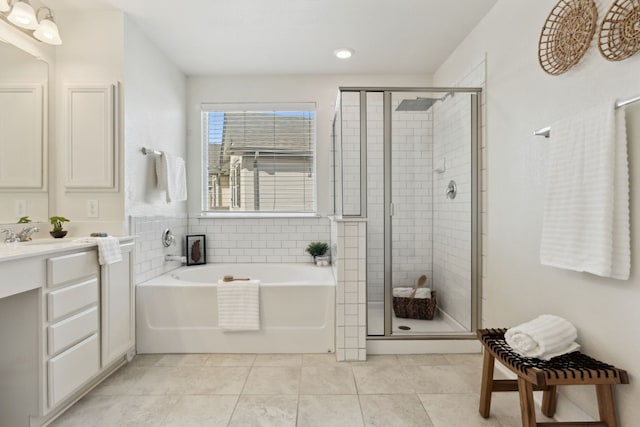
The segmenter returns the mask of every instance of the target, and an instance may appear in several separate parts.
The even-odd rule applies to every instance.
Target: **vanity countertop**
[[[35,256],[46,255],[57,252],[61,250],[68,250],[94,247],[98,244],[89,237],[76,237],[78,238],[58,239],[49,238],[37,239],[26,242],[4,243],[0,243],[0,263],[13,260]],[[133,240],[134,236],[121,236],[117,237],[121,243],[129,240]]]

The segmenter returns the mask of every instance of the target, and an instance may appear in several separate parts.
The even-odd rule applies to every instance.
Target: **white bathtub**
[[[325,353],[334,351],[334,332],[335,282],[331,268],[300,264],[227,264],[196,267],[182,267],[167,274],[137,285],[136,290],[136,307],[137,353]],[[260,297],[260,331],[226,332],[218,328],[216,283],[224,274],[261,280]]]

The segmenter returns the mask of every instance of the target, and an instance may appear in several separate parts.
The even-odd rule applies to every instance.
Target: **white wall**
[[[140,150],[144,146],[186,158],[186,77],[147,37],[129,18],[125,16],[124,27],[124,84],[125,90],[124,101],[125,119],[124,123],[125,157],[124,187],[125,195],[125,214],[134,216],[186,214],[186,202],[166,203],[165,192],[156,189],[155,157],[143,155]]]
[[[338,86],[428,86],[431,82],[430,77],[405,75],[395,76],[372,76],[303,75],[282,76],[232,76],[210,77],[189,77],[187,82],[188,134],[188,179],[190,192],[188,209],[191,215],[200,214],[201,202],[197,194],[202,193],[202,161],[200,105],[207,102],[316,102],[317,150],[317,195],[318,214],[325,215],[330,213],[331,161],[331,129]]]
[[[56,176],[52,183],[52,201],[49,214],[64,216],[72,220],[64,226],[70,231],[70,236],[86,235],[93,231],[104,231],[116,235],[122,234],[127,228],[124,216],[124,209],[122,161],[122,135],[118,135],[120,159],[120,168],[116,171],[120,185],[117,191],[103,192],[90,191],[84,192],[65,192],[65,177],[67,165],[65,144],[67,127],[63,122],[63,112],[66,108],[65,84],[115,84],[124,80],[124,56],[123,52],[124,36],[124,16],[120,11],[101,10],[99,14],[94,11],[78,11],[62,10],[56,14],[56,22],[63,31],[64,43],[56,49],[56,109],[55,113],[57,130],[56,149],[50,152],[55,159],[55,166],[52,172]],[[99,218],[89,218],[87,214],[87,203],[88,199],[99,200]]]
[[[537,46],[539,34],[546,17],[557,1],[501,0],[441,67],[435,75],[435,84],[442,85],[455,81],[486,52],[487,58],[486,128],[488,197],[487,251],[484,320],[485,327],[508,327],[532,318],[542,313],[555,313],[572,321],[578,327],[579,339],[585,352],[629,371],[633,384],[615,387],[620,425],[634,426],[640,418],[640,386],[632,379],[640,377],[640,311],[637,307],[640,296],[638,269],[640,265],[640,226],[638,213],[640,148],[640,104],[627,109],[628,140],[631,180],[632,276],[626,282],[541,266],[538,258],[546,167],[549,140],[532,136],[533,130],[549,125],[555,120],[610,100],[640,94],[640,54],[621,62],[609,62],[600,57],[596,46],[592,45],[582,62],[565,74],[555,77],[546,74],[537,63]],[[592,388],[566,387],[560,390],[593,416],[598,416]],[[601,18],[611,2],[599,2]]]
[[[180,266],[179,262],[165,262],[165,254],[179,255],[184,253],[184,238],[187,232],[186,202],[167,203],[165,192],[158,190],[155,169],[156,156],[142,155],[141,148],[148,147],[186,158],[186,76],[147,37],[129,17],[125,17],[124,24],[124,154],[124,193],[125,215],[130,217],[128,233],[136,235],[136,283],[143,282]],[[165,249],[161,242],[161,235],[167,227],[174,234],[175,244]]]

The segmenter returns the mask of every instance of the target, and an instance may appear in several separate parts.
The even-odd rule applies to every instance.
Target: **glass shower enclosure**
[[[337,216],[367,218],[366,252],[367,325],[368,339],[467,337],[479,326],[479,211],[478,206],[479,184],[479,88],[370,88],[344,87],[339,89],[334,127],[334,209]],[[394,295],[413,300],[397,299],[396,303],[409,303],[418,312],[407,314],[394,305]],[[422,290],[411,296],[417,282],[422,282],[428,291]],[[432,319],[426,309],[429,305],[435,308]]]

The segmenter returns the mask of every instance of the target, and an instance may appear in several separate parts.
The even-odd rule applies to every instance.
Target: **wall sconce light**
[[[51,10],[47,7],[43,7],[38,10],[39,13],[42,9],[47,13],[39,22],[39,26],[34,32],[34,37],[42,42],[54,45],[61,45],[62,41],[59,34],[58,28],[53,19]]]
[[[8,0],[0,0],[0,12],[8,12],[11,8],[8,2]]]
[[[10,23],[18,27],[29,30],[34,30],[33,37],[42,42],[53,45],[58,45],[62,44],[58,29],[53,19],[53,15],[51,9],[47,7],[40,7],[36,13],[28,0],[0,0],[0,12],[4,13],[9,12],[6,18]],[[45,13],[41,21],[37,18],[41,11]]]
[[[19,27],[31,30],[37,29],[38,23],[34,9],[28,2],[28,0],[18,0],[13,2],[13,6],[7,18],[11,23]]]

